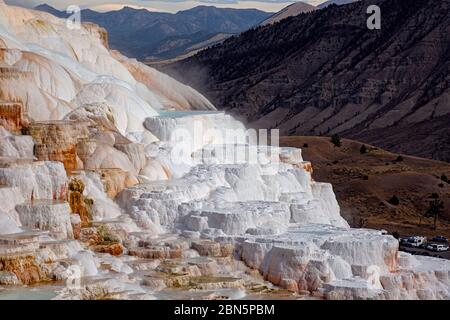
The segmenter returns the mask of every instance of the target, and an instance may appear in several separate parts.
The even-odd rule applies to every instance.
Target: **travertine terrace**
[[[196,134],[196,123],[219,134],[231,129],[242,130],[244,126],[230,116],[216,111],[206,99],[192,89],[138,62],[108,51],[105,32],[92,24],[71,31],[63,21],[44,13],[8,6],[0,1],[0,44],[2,51],[1,83],[0,126],[0,286],[7,286],[61,280],[65,283],[56,294],[58,299],[140,299],[188,297],[202,299],[241,298],[247,296],[275,294],[291,298],[309,296],[324,299],[448,299],[450,295],[450,263],[444,260],[412,256],[398,251],[398,240],[377,230],[351,229],[342,216],[331,185],[313,180],[311,174],[314,164],[304,160],[300,149],[239,143],[201,135],[187,150],[189,156],[180,162],[174,150],[178,144],[173,134],[181,128],[186,135]],[[254,154],[257,161],[237,160],[236,154]],[[233,155],[222,155],[220,150],[226,145]]]

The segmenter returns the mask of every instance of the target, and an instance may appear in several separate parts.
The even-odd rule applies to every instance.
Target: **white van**
[[[431,251],[440,252],[448,251],[449,247],[445,245],[441,244],[428,244],[426,248]]]

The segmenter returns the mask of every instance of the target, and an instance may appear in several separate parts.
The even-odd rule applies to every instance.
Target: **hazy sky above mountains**
[[[76,4],[83,8],[89,7],[95,10],[102,11],[117,10],[125,6],[140,8],[146,8],[152,11],[160,11],[175,12],[191,8],[200,5],[213,5],[219,7],[242,8],[255,8],[266,11],[275,12],[280,10],[284,7],[298,1],[294,0],[5,0],[6,3],[28,7],[32,7],[44,3],[48,4],[59,9],[65,9],[70,5]],[[302,0],[305,2],[315,5],[325,2],[325,0]]]

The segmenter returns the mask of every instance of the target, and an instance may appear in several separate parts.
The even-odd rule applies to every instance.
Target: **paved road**
[[[421,248],[417,248],[407,247],[400,245],[400,250],[403,251],[410,253],[414,255],[423,255],[435,257],[442,258],[450,260],[450,251],[442,252],[434,252]]]

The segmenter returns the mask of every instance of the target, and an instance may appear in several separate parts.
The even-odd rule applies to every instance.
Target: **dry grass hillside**
[[[402,236],[416,234],[431,236],[439,234],[450,236],[450,182],[445,182],[441,180],[442,174],[450,178],[450,164],[443,162],[402,155],[403,161],[397,161],[398,155],[366,144],[368,152],[362,155],[360,151],[362,143],[352,140],[342,139],[342,147],[336,147],[331,143],[329,137],[312,137],[296,136],[281,138],[281,145],[286,146],[299,147],[303,149],[303,155],[306,160],[312,161],[314,169],[314,178],[318,181],[324,181],[332,183],[342,210],[343,215],[352,226],[385,229],[391,232],[399,232]],[[437,230],[433,229],[433,219],[424,216],[429,206],[430,199],[433,193],[437,193],[445,205],[443,213],[438,221]],[[388,201],[394,194],[400,201],[399,205],[392,205]]]

